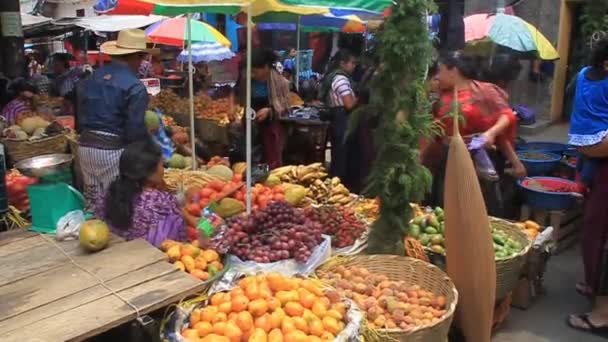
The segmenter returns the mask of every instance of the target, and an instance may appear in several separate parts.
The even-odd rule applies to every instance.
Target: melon
[[[224,165],[215,165],[213,166],[207,170],[207,173],[220,179],[226,181],[230,181],[233,177],[233,171],[228,167]]]
[[[181,154],[174,153],[169,161],[169,167],[173,168],[182,169],[186,167],[186,161],[184,157],[185,156],[179,155]]]
[[[144,116],[145,125],[147,129],[152,131],[156,131],[159,129],[160,125],[160,119],[157,113],[153,111],[149,110],[145,112],[145,118]]]
[[[104,221],[97,219],[91,219],[93,220],[88,220],[81,224],[79,235],[80,246],[86,250],[90,252],[95,252],[101,250],[106,247],[109,241],[110,237],[110,231],[108,225]]]

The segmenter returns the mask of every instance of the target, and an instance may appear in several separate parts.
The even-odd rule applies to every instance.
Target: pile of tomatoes
[[[9,204],[21,211],[28,211],[30,208],[30,203],[29,198],[27,192],[27,186],[37,182],[37,179],[25,176],[15,169],[8,172],[5,177],[7,189],[7,193]]]

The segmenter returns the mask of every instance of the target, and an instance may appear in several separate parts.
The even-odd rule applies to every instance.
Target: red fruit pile
[[[27,192],[27,186],[38,181],[34,178],[28,177],[23,175],[17,170],[13,169],[7,173],[5,177],[7,189],[7,193],[9,204],[21,211],[29,211],[30,207],[30,203],[29,198]]]
[[[322,241],[322,225],[307,218],[302,211],[284,202],[272,202],[264,209],[260,209],[254,212],[249,216],[244,215],[231,218],[226,221],[228,227],[223,236],[221,249],[235,255],[244,260],[250,260],[261,263],[265,263],[294,258],[299,262],[306,262],[311,255],[313,250]]]
[[[366,225],[360,220],[356,216],[354,211],[348,208],[327,205],[329,206],[311,207],[305,209],[305,215],[313,221],[322,224],[324,234],[332,236],[332,246],[338,248],[347,247],[353,245],[358,238],[366,231]]]

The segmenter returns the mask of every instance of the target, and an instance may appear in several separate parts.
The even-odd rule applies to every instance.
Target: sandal
[[[598,327],[592,324],[589,320],[589,314],[581,314],[579,315],[570,315],[567,319],[567,323],[571,328],[598,336],[605,338],[608,338],[608,325],[602,326],[603,327]],[[581,321],[583,325],[578,324],[572,319],[577,319]]]
[[[593,296],[593,292],[590,287],[583,282],[580,282],[576,284],[575,288],[578,293],[582,296],[587,297],[591,297]]]

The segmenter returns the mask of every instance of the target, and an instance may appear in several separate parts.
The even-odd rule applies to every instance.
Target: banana
[[[290,165],[281,167],[275,169],[270,172],[271,175],[275,175],[279,177],[280,177],[285,174],[290,172],[294,167],[295,166]]]
[[[347,196],[350,195],[350,191],[342,184],[338,184],[338,185],[332,188],[332,194],[342,194]]]
[[[331,184],[332,186],[336,186],[340,184],[341,184],[341,182],[340,178],[336,177],[333,177],[331,180]]]
[[[339,201],[340,204],[345,205],[351,202],[352,200],[353,199],[349,196],[346,196],[345,198]]]
[[[345,195],[337,194],[339,195],[334,195],[329,198],[328,201],[328,202],[333,203],[341,203],[342,200],[344,200],[344,198],[349,198],[344,196]]]

